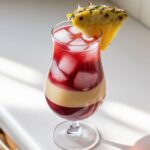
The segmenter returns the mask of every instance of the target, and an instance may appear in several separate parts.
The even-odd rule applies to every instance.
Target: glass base
[[[91,149],[97,145],[100,141],[101,136],[98,130],[93,126],[89,124],[84,122],[79,124],[79,121],[78,124],[67,121],[65,121],[56,126],[56,128],[54,130],[54,134],[53,136],[55,144],[62,149],[67,150],[84,150]],[[78,125],[74,128],[74,124]]]

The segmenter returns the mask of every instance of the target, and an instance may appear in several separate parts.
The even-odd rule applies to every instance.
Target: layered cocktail
[[[65,21],[58,24],[52,29],[53,49],[53,56],[51,61],[50,68],[46,82],[45,91],[45,96],[48,104],[51,109],[59,116],[64,119],[68,120],[57,125],[55,129],[53,134],[54,142],[61,148],[67,150],[87,150],[91,149],[99,143],[100,137],[99,131],[92,125],[88,123],[80,121],[91,116],[97,109],[102,103],[106,93],[106,85],[101,60],[101,51],[106,49],[119,30],[127,16],[126,12],[124,10],[111,6],[101,5],[97,6],[90,3],[87,7],[79,7],[71,13],[67,14],[68,21]]]
[[[54,53],[53,58],[50,69],[46,85],[46,98],[49,105],[55,113],[66,119],[71,120],[79,120],[84,119],[92,115],[100,104],[105,96],[105,81],[101,62],[100,57],[99,42],[100,38],[89,38],[84,35],[78,30],[76,28],[69,25],[67,25],[53,31],[54,47]]]

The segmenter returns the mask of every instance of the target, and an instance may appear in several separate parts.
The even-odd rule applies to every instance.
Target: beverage
[[[70,120],[79,120],[84,119],[92,115],[96,110],[101,103],[105,96],[105,81],[102,67],[100,57],[100,52],[98,44],[99,40],[95,38],[89,38],[84,35],[75,28],[71,26],[64,26],[54,31],[53,35],[54,37],[54,51],[53,58],[47,80],[46,85],[46,94],[45,94],[48,104],[54,112],[63,118]]]
[[[54,51],[49,73],[47,78],[45,92],[46,99],[48,104],[53,111],[62,118],[70,121],[61,122],[54,130],[53,136],[55,144],[62,149],[71,150],[84,149],[92,149],[99,143],[100,137],[100,133],[94,126],[89,124],[85,122],[83,123],[79,121],[89,117],[96,111],[99,105],[101,105],[105,96],[106,89],[106,85],[101,61],[101,57],[100,52],[106,49],[114,38],[127,18],[127,13],[122,9],[116,7],[103,5],[94,5],[91,3],[85,7],[81,7],[78,5],[77,9],[73,10],[72,12],[67,14],[68,21],[65,21],[58,24],[52,29],[53,45]]]

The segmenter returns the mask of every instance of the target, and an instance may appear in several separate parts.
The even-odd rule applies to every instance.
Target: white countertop
[[[1,2],[0,9],[0,16],[1,20],[0,27],[0,82],[0,126],[14,138],[21,150],[41,150],[59,150],[52,141],[52,132],[55,126],[63,120],[55,115],[48,107],[43,93],[44,79],[49,67],[50,59],[50,50],[51,46],[50,29],[56,23],[64,19],[63,15],[73,9],[77,3],[72,4],[72,1],[61,0],[49,1],[35,1],[33,0],[29,2],[21,2],[17,1],[9,2]],[[150,31],[135,20],[130,17],[123,27],[116,38],[107,50],[108,51],[102,53],[103,65],[107,83],[107,97],[102,107],[90,118],[86,120],[92,123],[101,131],[103,139],[128,145],[134,145],[137,141],[150,133],[150,78]],[[93,150],[116,150],[118,149],[103,142],[103,143]]]

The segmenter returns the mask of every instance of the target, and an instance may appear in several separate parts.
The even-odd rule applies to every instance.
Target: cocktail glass
[[[67,20],[58,24],[53,28],[51,33],[53,41],[53,56],[51,62],[50,68],[46,83],[45,90],[45,96],[48,104],[51,109],[59,116],[64,119],[69,120],[63,122],[56,126],[54,130],[53,138],[56,145],[63,149],[72,150],[86,149],[90,149],[97,145],[100,139],[100,135],[98,130],[94,126],[83,121],[84,122],[80,121],[91,116],[97,109],[102,103],[105,96],[106,90],[106,85],[102,66],[100,54],[100,49],[99,45],[101,37],[97,38],[91,38],[87,37],[81,33],[71,25]]]

